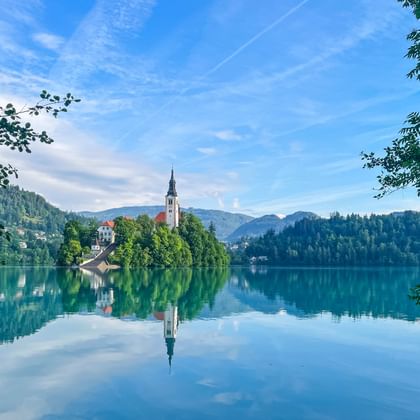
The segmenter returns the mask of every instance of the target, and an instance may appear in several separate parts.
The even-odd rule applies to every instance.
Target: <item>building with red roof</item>
[[[115,231],[114,233],[115,222],[113,221],[104,221],[97,230],[98,234],[98,238],[100,243],[107,243],[105,244],[114,243],[115,241]]]
[[[163,211],[159,213],[158,213],[155,218],[155,221],[158,223],[166,223],[166,213],[167,212]]]

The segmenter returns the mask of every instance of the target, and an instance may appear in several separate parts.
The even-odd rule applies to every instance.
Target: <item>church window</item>
[[[169,205],[172,205],[173,203],[172,199],[169,199],[168,202]]]

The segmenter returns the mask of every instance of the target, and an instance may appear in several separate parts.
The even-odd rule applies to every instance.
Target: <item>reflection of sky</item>
[[[420,325],[400,320],[362,318],[356,321],[345,317],[336,323],[328,313],[306,320],[285,314],[265,315],[255,312],[211,320],[196,320],[180,324],[176,341],[172,372],[169,373],[162,322],[125,322],[111,318],[75,315],[57,319],[35,334],[0,347],[0,358],[2,362],[0,418],[24,419],[39,418],[169,418],[173,419],[230,418],[236,415],[242,418],[349,418],[353,419],[420,418],[420,408],[417,398],[420,392]]]

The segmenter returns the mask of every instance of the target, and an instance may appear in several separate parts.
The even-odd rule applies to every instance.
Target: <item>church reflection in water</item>
[[[155,312],[154,314],[155,318],[163,322],[164,333],[163,335],[165,340],[167,351],[169,366],[171,367],[172,363],[172,359],[174,354],[174,349],[179,322],[178,313],[178,307],[169,303],[165,311],[163,312]]]

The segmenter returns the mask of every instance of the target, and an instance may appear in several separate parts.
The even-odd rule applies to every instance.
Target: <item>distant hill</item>
[[[54,264],[55,257],[59,246],[62,240],[62,233],[66,222],[71,219],[86,220],[82,216],[60,210],[46,201],[43,197],[33,192],[26,191],[16,186],[10,186],[6,188],[0,188],[0,221],[6,228],[11,235],[11,240],[7,241],[4,237],[0,237],[0,265],[50,265]]]
[[[182,211],[192,213],[200,219],[205,227],[208,227],[212,221],[216,228],[216,234],[218,238],[223,240],[239,227],[245,223],[253,220],[253,217],[244,214],[236,213],[231,213],[219,210],[212,210],[189,208],[183,208]],[[101,221],[114,219],[119,216],[125,216],[136,217],[141,214],[145,214],[151,217],[156,216],[159,212],[164,210],[164,206],[158,206],[137,206],[114,208],[96,212],[92,212],[86,211],[78,213],[85,217],[91,217]]]
[[[318,217],[315,213],[299,211],[285,217],[281,218],[275,215],[266,215],[252,220],[240,226],[227,237],[227,241],[232,242],[238,241],[243,237],[257,237],[265,234],[268,230],[272,229],[279,233],[282,230],[305,218],[314,218]]]

